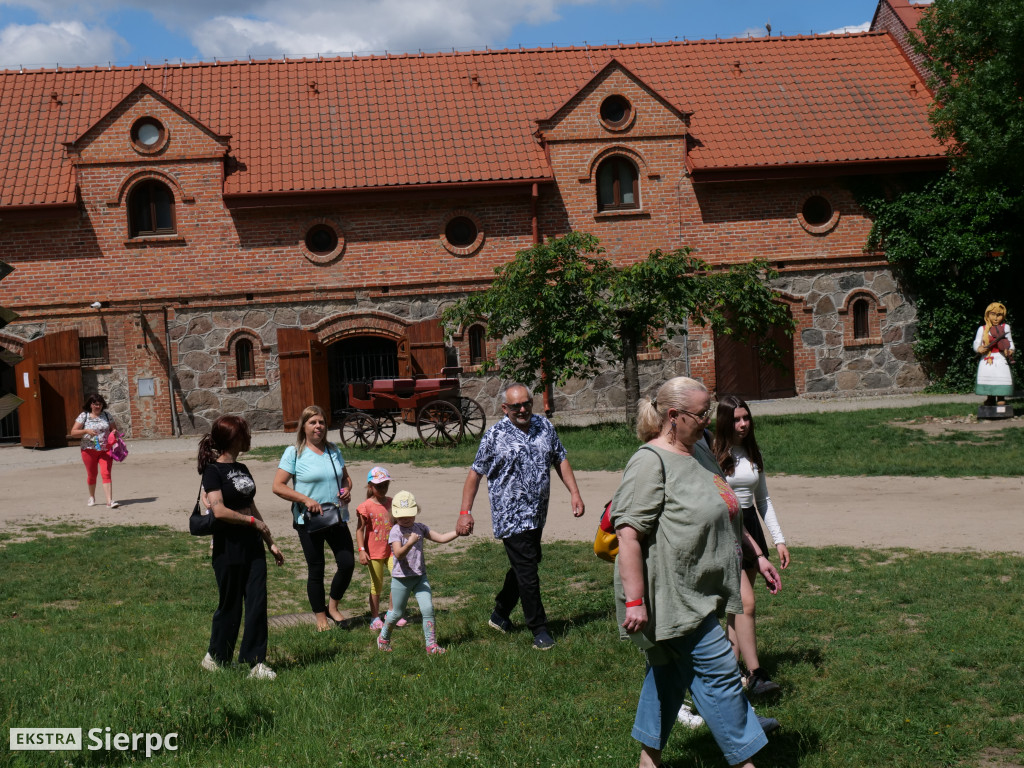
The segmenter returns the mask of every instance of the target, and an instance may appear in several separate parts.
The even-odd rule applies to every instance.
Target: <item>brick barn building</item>
[[[931,136],[927,116],[931,96],[903,43],[920,10],[905,0],[881,0],[871,32],[854,34],[436,54],[5,72],[0,75],[0,258],[16,268],[0,285],[0,302],[21,316],[0,332],[0,347],[26,358],[16,370],[0,362],[0,389],[33,399],[5,429],[26,444],[61,444],[85,392],[100,391],[134,437],[203,432],[220,413],[243,413],[256,428],[294,428],[300,408],[314,399],[333,412],[346,406],[345,384],[377,377],[431,376],[458,364],[467,391],[493,410],[500,380],[469,375],[490,349],[479,325],[445,340],[437,320],[446,304],[489,283],[495,268],[535,242],[573,230],[592,232],[618,264],[643,259],[651,249],[690,246],[713,265],[767,257],[782,274],[776,285],[797,323],[787,375],[759,369],[756,352],[692,327],[687,341],[641,357],[644,383],[686,371],[720,391],[739,391],[753,398],[815,393],[911,390],[925,383],[911,352],[915,315],[879,253],[864,250],[870,222],[854,200],[848,181],[865,175],[892,181],[944,168],[944,151]],[[553,394],[557,411],[620,414],[621,374],[611,369],[591,381],[573,382]]]

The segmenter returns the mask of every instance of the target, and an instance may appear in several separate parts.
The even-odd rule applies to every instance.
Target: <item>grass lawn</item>
[[[900,422],[922,422],[927,417],[949,418],[965,417],[976,412],[974,405],[959,403],[937,403],[913,408],[770,416],[755,415],[758,439],[770,474],[869,476],[1021,476],[1024,472],[1024,428],[1017,426],[994,432],[959,432],[932,437],[920,429],[900,425]],[[621,471],[639,444],[634,434],[621,424],[586,427],[559,427],[559,433],[575,470]],[[416,441],[369,449],[344,448],[348,460],[375,463],[411,463],[419,465],[468,467],[472,462],[478,443],[470,441],[451,449],[428,448]],[[258,448],[246,454],[246,458],[278,461],[285,446]]]
[[[615,636],[609,566],[594,557],[586,544],[548,543],[542,570],[546,605],[559,646],[546,654],[533,651],[525,628],[503,637],[485,625],[505,565],[503,551],[494,542],[477,542],[466,549],[429,545],[428,560],[438,613],[439,640],[450,649],[443,658],[425,655],[418,622],[396,632],[393,654],[380,654],[366,625],[319,634],[306,626],[271,630],[270,662],[280,675],[275,682],[248,681],[242,668],[210,674],[200,669],[217,595],[206,540],[154,527],[117,527],[0,545],[0,713],[5,727],[110,727],[114,732],[179,733],[178,750],[145,758],[143,752],[0,752],[0,766],[99,766],[138,762],[156,766],[556,766],[635,766],[638,751],[629,734],[643,671],[642,656]],[[783,696],[758,708],[784,724],[757,760],[758,767],[919,766],[977,765],[982,755],[998,756],[1004,766],[1024,764],[1024,692],[1020,672],[1020,639],[1024,634],[1024,559],[1010,556],[943,555],[833,548],[798,550],[779,596],[760,592],[759,641],[764,666],[783,687]],[[295,539],[285,538],[287,566],[270,571],[271,615],[305,610],[304,564]],[[674,732],[664,758],[676,766],[725,766],[706,729]],[[356,612],[364,605],[366,580],[361,573],[342,607]]]

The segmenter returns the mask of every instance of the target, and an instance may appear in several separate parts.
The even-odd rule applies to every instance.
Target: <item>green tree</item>
[[[444,311],[442,321],[449,333],[480,318],[487,318],[488,337],[504,340],[495,361],[485,361],[480,368],[482,372],[499,365],[507,379],[533,384],[538,392],[547,384],[561,385],[571,378],[585,376],[598,368],[592,351],[607,345],[612,338],[611,331],[604,322],[606,311],[604,300],[612,270],[594,235],[573,232],[518,252],[512,261],[496,269],[496,278],[487,290],[472,294]]]
[[[486,317],[489,337],[504,341],[494,361],[484,362],[482,372],[500,366],[506,378],[536,384],[535,390],[596,372],[602,366],[601,350],[608,350],[622,363],[627,394],[626,419],[633,421],[639,396],[637,349],[646,340],[655,349],[681,331],[677,327],[689,320],[702,325],[709,323],[718,331],[737,334],[742,338],[764,335],[773,324],[792,323],[765,280],[773,276],[764,261],[756,261],[715,273],[687,247],[667,253],[655,249],[645,260],[617,270],[603,255],[595,236],[574,232],[519,252],[511,262],[496,269],[497,277],[488,289],[469,296],[445,310],[442,320],[449,333]]]
[[[1002,301],[1011,311],[1024,283],[1024,270],[1020,259],[1011,257],[1005,250],[1015,218],[1016,201],[1001,189],[966,184],[955,174],[946,174],[903,192],[891,201],[879,195],[863,202],[875,219],[868,243],[869,247],[884,249],[896,275],[916,307],[918,327],[914,352],[937,388],[954,391],[968,391],[973,389],[977,358],[970,346],[976,329],[981,322],[985,306],[994,301]]]
[[[918,27],[919,35],[913,42],[915,49],[926,57],[924,65],[929,73],[928,84],[935,94],[935,104],[930,116],[936,137],[948,144],[954,169],[978,184],[998,184],[1018,194],[1024,187],[1024,73],[1024,0],[936,0],[923,15]]]
[[[712,271],[707,263],[693,256],[693,249],[685,247],[666,254],[660,250],[652,251],[646,260],[624,267],[616,273],[610,286],[609,321],[616,330],[616,337],[608,344],[622,364],[626,394],[626,419],[633,424],[640,395],[637,350],[643,342],[656,349],[680,332],[679,327],[689,320],[698,325],[710,325],[716,332],[735,335],[744,340],[763,339],[765,355],[774,363],[781,364],[780,351],[766,336],[772,326],[784,326],[791,334],[794,324],[767,281],[777,276],[764,260],[758,259],[717,272]]]
[[[918,324],[915,353],[937,388],[967,392],[973,387],[976,358],[969,346],[986,304],[997,300],[1007,304],[1011,325],[1015,306],[1019,304],[1024,244],[1024,40],[1024,0],[936,0],[924,13],[912,44],[925,58],[924,64],[935,98],[930,116],[935,136],[947,145],[951,169],[944,175],[911,184],[895,195],[872,190],[860,195],[861,202],[875,219],[868,246],[884,249],[904,290],[917,306]]]

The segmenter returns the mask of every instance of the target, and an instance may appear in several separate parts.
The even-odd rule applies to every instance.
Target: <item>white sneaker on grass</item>
[[[700,727],[704,724],[703,718],[699,715],[695,713],[689,704],[684,703],[679,710],[677,717],[678,722],[684,726],[691,729],[696,729]]]
[[[208,651],[201,663],[201,667],[205,670],[212,672],[218,671],[223,667],[213,658]]]
[[[252,679],[267,680],[274,680],[277,676],[275,672],[268,666],[264,663],[259,663],[252,667],[248,677]]]

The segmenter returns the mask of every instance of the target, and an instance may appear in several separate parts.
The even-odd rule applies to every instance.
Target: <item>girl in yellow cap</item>
[[[401,491],[392,499],[391,512],[396,522],[388,536],[394,559],[391,588],[393,607],[386,615],[383,627],[377,640],[378,650],[391,651],[390,637],[392,630],[404,612],[411,594],[415,594],[422,614],[425,645],[428,654],[442,654],[447,651],[437,644],[431,586],[427,578],[423,553],[423,539],[429,539],[436,543],[448,543],[459,536],[455,530],[443,534],[432,531],[427,525],[416,521],[419,509],[413,494],[407,491]]]

